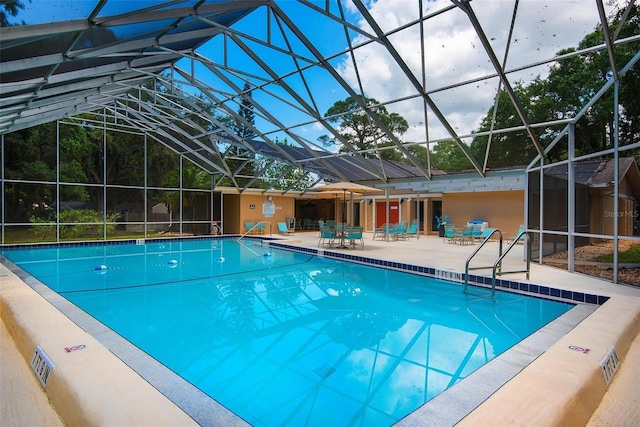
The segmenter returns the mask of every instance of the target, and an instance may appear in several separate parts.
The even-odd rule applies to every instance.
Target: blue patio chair
[[[407,237],[417,237],[418,231],[418,225],[420,225],[416,222],[413,222],[411,226],[409,228],[406,233]]]
[[[473,241],[479,241],[483,240],[482,235],[482,229],[481,225],[472,224],[470,227],[471,227],[471,237]]]
[[[255,231],[253,230],[255,225],[253,221],[245,221],[244,225],[245,231],[245,233],[249,233]]]
[[[513,241],[517,239],[520,234],[521,233],[526,230],[525,226],[524,224],[520,224],[519,228],[515,235],[508,238],[507,239],[507,243],[511,243]],[[524,235],[522,235],[518,240],[517,244],[518,243],[519,244],[524,242]]]
[[[456,231],[455,235],[454,233],[454,238],[456,242],[462,245],[465,245],[469,243],[473,243],[473,227],[465,226],[460,230]]]
[[[347,227],[347,232],[345,238],[349,245],[349,247],[355,248],[358,242],[362,249],[364,248],[363,229],[362,227]]]
[[[407,234],[408,224],[406,221],[400,221],[391,228],[389,232],[391,237],[395,240],[407,240],[408,238]]]
[[[445,232],[443,237],[443,241],[450,243],[454,242],[454,240],[456,232],[456,228],[454,224],[447,224],[449,223],[445,224]]]
[[[391,234],[391,230],[393,229],[393,225],[388,223],[384,223],[382,226],[378,227],[374,230],[373,239],[374,240],[378,238],[379,239],[385,239],[387,235],[387,234]]]
[[[318,248],[321,245],[327,246],[331,246],[335,241],[338,237],[336,232],[334,228],[329,226],[325,225],[320,229],[320,236],[318,244]]]
[[[485,228],[482,232],[480,237],[483,241],[488,237],[492,234],[491,233],[496,229],[494,228]]]
[[[284,235],[294,235],[296,231],[292,230],[288,229],[288,228],[285,222],[278,222],[277,225],[279,234]]]

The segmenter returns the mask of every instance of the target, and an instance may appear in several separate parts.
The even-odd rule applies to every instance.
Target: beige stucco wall
[[[243,194],[232,197],[232,195],[225,196],[225,221],[232,221],[232,224],[225,224],[225,233],[245,233],[244,226],[245,221],[262,222],[266,222],[271,224],[271,230],[273,234],[278,234],[277,227],[277,222],[286,222],[286,217],[294,217],[295,205],[295,199],[292,197],[285,197],[276,195],[272,195],[272,202],[275,206],[275,214],[271,217],[265,217],[263,214],[263,203],[267,202],[267,194]],[[227,202],[227,198],[233,201],[233,206],[228,209]],[[240,214],[233,215],[234,210]],[[268,226],[265,233],[269,232]]]
[[[455,226],[464,227],[468,221],[475,219],[482,219],[488,222],[490,227],[500,229],[505,236],[511,236],[515,234],[520,226],[524,221],[524,190],[518,191],[490,192],[477,192],[450,194],[445,194],[441,197],[427,197],[419,199],[424,202],[424,207],[420,214],[423,224],[422,235],[438,233],[431,231],[431,222],[433,217],[432,206],[432,201],[442,201],[443,216],[448,215]],[[416,218],[415,205],[415,199],[406,197],[390,197],[389,201],[398,202],[401,198],[399,219],[410,223]],[[371,204],[364,202],[361,217],[366,231],[373,231],[375,203]],[[380,198],[376,201],[385,200]]]
[[[374,232],[374,215],[375,205],[373,201],[367,200],[363,203],[364,215],[361,211],[361,220],[365,231],[370,232]]]
[[[515,191],[459,193],[455,194],[444,194],[442,198],[443,216],[448,215],[451,223],[459,227],[465,226],[468,221],[476,219],[486,220],[491,228],[498,228],[506,236],[511,236],[515,234],[520,226],[524,221],[524,190],[516,190]]]

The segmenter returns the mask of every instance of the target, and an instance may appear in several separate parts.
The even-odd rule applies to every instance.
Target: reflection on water
[[[139,248],[122,245],[104,250],[93,249],[88,260],[60,249],[50,253],[23,251],[14,261],[50,286],[254,425],[391,425],[565,311],[571,306],[500,292],[495,301],[470,297],[462,293],[462,286],[403,273],[333,261],[231,241],[208,244],[195,242],[148,244]],[[107,266],[106,274],[95,274],[90,267],[98,264]],[[167,260],[177,261],[169,269]]]

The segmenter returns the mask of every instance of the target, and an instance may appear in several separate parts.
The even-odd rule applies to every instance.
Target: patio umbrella
[[[350,192],[364,194],[384,192],[382,191],[384,190],[359,184],[346,181],[340,181],[342,182],[330,183],[326,184],[313,188],[313,190],[323,191],[327,191],[342,190],[346,195],[346,192]]]
[[[382,192],[383,190],[347,181],[341,181],[334,183],[330,183],[314,188],[314,190],[325,191],[331,191],[342,190],[343,194],[343,197],[346,201],[346,192],[364,194]],[[343,221],[341,222],[346,222],[346,213],[343,209]]]
[[[341,190],[333,190],[329,191],[325,191],[310,193],[308,194],[312,194],[314,197],[323,198],[334,198],[346,199],[347,197],[346,193]],[[353,192],[354,193],[350,193],[351,196],[351,194],[355,197],[359,196],[362,194]]]

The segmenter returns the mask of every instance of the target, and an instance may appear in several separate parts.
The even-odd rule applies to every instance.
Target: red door
[[[386,215],[386,202],[376,202],[376,227],[380,227],[385,223],[395,223],[399,222],[399,204],[397,201],[393,202],[389,201],[389,220],[387,220]]]

